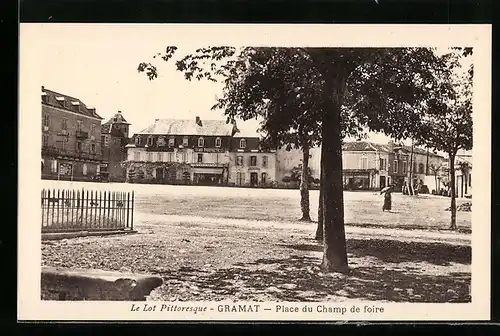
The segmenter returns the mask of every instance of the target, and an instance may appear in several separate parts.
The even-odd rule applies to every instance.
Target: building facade
[[[405,184],[409,185],[408,177],[411,168],[412,181],[411,182],[413,186],[419,185],[426,185],[430,193],[434,185],[434,177],[431,167],[440,167],[445,161],[444,157],[429,150],[426,150],[415,146],[413,147],[402,145],[395,145],[391,141],[388,145],[390,149],[390,156],[389,160],[390,166],[389,171],[397,191],[401,191]]]
[[[277,150],[276,155],[276,162],[277,166],[276,177],[276,181],[280,184],[282,184],[284,179],[290,178],[293,174],[293,170],[301,167],[303,160],[303,154],[301,149],[293,148],[289,148],[282,147]],[[310,167],[312,177],[315,179],[320,179],[320,163],[321,151],[320,147],[310,148],[309,168]]]
[[[41,102],[42,108],[42,149],[41,174],[44,179],[77,180],[93,180],[99,174],[101,165],[103,163],[100,139],[102,118],[97,114],[95,109],[88,107],[80,100],[70,96],[46,89],[42,86]]]
[[[236,123],[230,124],[220,120],[202,120],[198,117],[194,120],[164,119],[156,119],[155,123],[132,137],[131,143],[127,145],[127,161],[125,165],[127,170],[127,181],[142,183],[192,184],[201,185],[247,185],[255,186],[274,179],[274,159],[269,155],[265,155],[259,151],[259,138],[255,136],[244,137],[236,135],[239,133]]]
[[[343,144],[342,152],[343,176],[344,189],[349,190],[378,190],[390,184],[392,180],[389,170],[389,165],[390,151],[387,146],[363,141],[356,141]]]
[[[456,182],[456,191],[457,197],[472,197],[472,167],[473,169],[472,160],[472,151],[465,151],[457,153],[455,165],[456,169],[455,171],[456,175],[455,184]]]
[[[126,145],[128,144],[129,136],[129,124],[123,116],[120,110],[109,119],[106,123],[102,124],[101,131],[101,141],[102,157],[104,161],[101,165],[100,173],[103,178],[110,181],[119,182],[124,182],[126,179],[126,170],[123,166],[123,162],[127,160],[127,152]]]
[[[230,154],[229,177],[229,184],[232,185],[257,187],[255,186],[270,187],[276,183],[276,151],[261,151],[258,137],[243,137],[238,134],[231,139],[232,143]]]
[[[396,191],[401,191],[404,184],[408,184],[408,177],[409,169],[413,170],[412,174],[413,184],[427,185],[430,191],[435,184],[434,175],[430,167],[440,167],[446,159],[442,156],[417,147],[413,147],[413,156],[411,147],[400,145],[390,141],[386,144],[381,144],[364,141],[344,142],[342,148],[343,182],[345,190],[379,190],[394,183]],[[298,149],[287,150],[281,147],[277,152],[277,175],[276,180],[281,183],[283,179],[291,176],[293,170],[302,165],[302,151]],[[320,167],[321,147],[317,147],[310,150],[309,166],[313,178],[320,178]],[[410,169],[410,161],[412,166]]]

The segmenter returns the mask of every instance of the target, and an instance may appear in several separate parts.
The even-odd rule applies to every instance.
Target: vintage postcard
[[[18,320],[44,320],[267,321],[488,320],[490,316],[490,245],[491,25],[251,25],[37,24],[33,23],[20,26],[19,203]]]

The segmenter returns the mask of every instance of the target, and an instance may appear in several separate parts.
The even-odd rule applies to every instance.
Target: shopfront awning
[[[205,168],[193,168],[192,171],[196,174],[221,174],[222,176],[223,170],[222,168],[212,168],[209,167]]]

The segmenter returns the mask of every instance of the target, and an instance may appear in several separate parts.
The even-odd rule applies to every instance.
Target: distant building
[[[422,184],[427,185],[431,179],[429,169],[430,165],[440,166],[445,158],[428,150],[414,146],[412,151],[411,146],[400,145],[390,141],[385,145],[364,141],[346,142],[343,147],[343,164],[344,186],[348,189],[381,189],[393,183],[396,191],[401,191],[404,184],[409,184],[408,178],[409,170],[412,169],[412,185]]]
[[[100,171],[100,167],[103,162],[102,157],[100,139],[102,118],[97,114],[95,109],[88,107],[80,100],[70,96],[46,89],[42,86],[41,102],[42,108],[42,161],[41,168],[42,178],[47,179],[82,180],[92,180]]]
[[[460,198],[472,196],[472,151],[459,151],[455,158],[455,187],[456,197]],[[451,181],[449,165],[449,159],[443,163],[442,171],[444,174],[444,178],[442,175],[439,180],[440,184],[440,188],[442,188],[449,193],[449,182]]]
[[[123,182],[126,178],[126,170],[122,164],[127,158],[127,154],[126,145],[128,144],[129,136],[129,124],[123,116],[120,110],[115,115],[110,118],[106,123],[102,124],[101,131],[101,139],[102,157],[105,162],[101,166],[101,175],[111,181]]]
[[[456,169],[456,189],[457,197],[464,197],[472,195],[472,170],[473,166],[472,161],[472,151],[461,151],[457,153],[455,165]]]
[[[272,186],[276,180],[276,151],[261,151],[258,137],[246,137],[242,134],[236,133],[234,137],[231,139],[230,160],[229,170],[230,174],[229,184],[244,186]]]
[[[406,182],[408,185],[408,175],[409,169],[412,169],[412,184],[416,185],[419,183],[428,187],[430,192],[432,191],[434,184],[434,178],[431,167],[440,167],[445,161],[444,157],[431,151],[414,146],[413,149],[413,156],[411,146],[399,145],[395,145],[390,141],[388,145],[391,150],[389,161],[392,165],[389,169],[397,190],[401,189],[402,185]]]
[[[343,144],[342,152],[343,166],[343,178],[344,188],[348,190],[377,190],[383,188],[388,185],[393,181],[393,175],[390,171],[390,165],[391,149],[389,146],[363,141],[358,141],[354,142],[347,142]]]
[[[259,151],[259,139],[257,135],[246,137],[238,136],[239,131],[236,124],[227,123],[222,120],[202,120],[198,116],[195,120],[162,119],[156,119],[154,124],[132,136],[131,143],[127,145],[127,178],[128,182],[208,185],[227,185],[231,184],[246,185],[256,185],[264,181],[274,179],[274,174],[267,168],[274,166],[274,160],[270,158],[264,159],[264,154]],[[266,167],[262,166],[267,159]],[[261,162],[260,166],[256,162]]]
[[[411,146],[396,145],[392,140],[386,144],[379,144],[366,141],[345,142],[342,147],[343,180],[344,188],[348,190],[378,190],[393,183],[400,192],[405,182],[407,183],[409,169],[413,169],[413,184],[427,184],[429,189],[435,185],[433,176],[428,167],[432,165],[439,167],[444,160],[442,156],[417,147],[413,147],[413,156],[410,161],[411,151]],[[302,151],[298,149],[287,150],[283,147],[277,151],[277,180],[280,181],[286,176],[290,177],[294,168],[302,165]],[[320,178],[320,168],[321,148],[317,147],[310,150],[309,165],[313,178]]]
[[[298,168],[302,166],[303,154],[301,149],[293,148],[293,146],[288,151],[286,147],[279,148],[276,155],[277,165],[277,175],[276,179],[278,183],[282,184],[285,177],[291,177],[294,168]],[[312,177],[318,179],[320,178],[320,165],[321,151],[320,147],[310,148],[309,168],[310,167]]]

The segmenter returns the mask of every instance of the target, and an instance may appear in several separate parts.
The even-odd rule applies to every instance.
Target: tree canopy
[[[322,144],[321,163],[321,199],[319,203],[323,205],[324,239],[325,250],[323,264],[324,269],[345,271],[347,267],[343,211],[341,142],[345,134],[360,134],[364,126],[373,131],[383,132],[398,140],[408,138],[421,139],[423,122],[429,123],[430,118],[424,118],[433,106],[433,88],[440,87],[441,77],[435,74],[449,74],[449,64],[431,48],[321,48],[245,47],[239,49],[227,46],[199,48],[176,61],[177,70],[183,72],[186,79],[224,81],[224,89],[214,108],[222,108],[228,122],[236,118],[245,120],[262,117],[261,129],[267,135],[269,143],[275,145],[290,142],[303,146],[305,142]],[[158,76],[156,65],[144,62],[139,64],[138,71],[146,73],[151,80]],[[168,46],[164,52],[157,55],[166,61],[171,59],[177,48]]]

